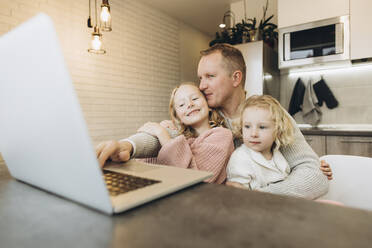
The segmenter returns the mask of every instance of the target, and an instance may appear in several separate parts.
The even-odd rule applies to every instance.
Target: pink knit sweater
[[[224,182],[226,178],[226,167],[234,148],[233,140],[231,131],[225,128],[217,127],[206,131],[196,138],[191,138],[187,139],[182,134],[172,139],[161,148],[156,159],[146,159],[149,162],[166,165],[172,165],[177,167],[194,169],[212,172],[213,176],[205,181],[207,182],[220,184]]]

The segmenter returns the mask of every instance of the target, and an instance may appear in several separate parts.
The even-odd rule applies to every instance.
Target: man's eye
[[[214,75],[208,74],[207,76],[208,78],[213,77],[214,77]]]
[[[183,104],[179,104],[179,107],[183,107],[185,105]]]
[[[244,125],[244,128],[248,129],[249,127],[250,129],[250,125]]]
[[[260,129],[266,129],[266,126],[260,126]]]
[[[195,100],[193,101],[200,99],[197,97],[196,97],[191,100]]]

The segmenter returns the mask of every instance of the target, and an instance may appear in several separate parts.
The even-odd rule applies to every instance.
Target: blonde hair
[[[242,54],[240,50],[236,48],[229,44],[223,43],[217,43],[211,47],[200,52],[201,56],[205,56],[213,53],[220,52],[222,56],[223,60],[223,64],[226,68],[229,73],[230,77],[234,72],[238,70],[242,72],[242,77],[241,84],[244,89],[246,74],[246,66],[243,55]]]
[[[169,105],[169,113],[173,123],[176,127],[178,131],[178,133],[183,135],[187,138],[193,137],[197,137],[197,133],[196,132],[191,126],[187,126],[183,123],[181,121],[177,116],[176,111],[174,105],[174,99],[175,95],[179,88],[185,85],[190,85],[195,87],[199,90],[198,86],[196,86],[196,84],[192,82],[184,82],[186,83],[182,83],[173,90],[171,94]],[[209,123],[212,128],[215,127],[220,127],[218,126],[226,127],[224,119],[218,112],[216,109],[209,109]],[[204,97],[203,93],[202,96]]]
[[[274,149],[278,149],[282,146],[286,146],[293,143],[294,139],[294,127],[290,118],[284,109],[276,99],[269,95],[253,95],[248,98],[241,106],[240,115],[240,125],[239,129],[240,133],[240,137],[242,137],[243,118],[244,110],[250,107],[256,107],[266,109],[270,111],[271,117],[274,124],[274,134],[275,140],[273,144],[272,150]]]

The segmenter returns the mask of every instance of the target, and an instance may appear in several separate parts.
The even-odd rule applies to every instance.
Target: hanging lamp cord
[[[93,27],[91,21],[91,0],[88,0],[89,4],[88,3],[89,7],[89,16],[87,22],[87,24],[88,28],[92,28]]]
[[[98,26],[97,17],[97,0],[95,0],[95,26]]]

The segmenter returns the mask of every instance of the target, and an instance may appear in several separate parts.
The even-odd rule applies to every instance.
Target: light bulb
[[[103,0],[101,7],[100,20],[100,30],[103,31],[107,32],[112,31],[111,22],[111,18],[110,7],[108,3],[108,0]]]
[[[90,47],[88,50],[88,52],[93,53],[100,54],[104,54],[107,52],[103,49],[102,48],[102,42],[101,37],[102,39],[102,34],[101,34],[99,29],[96,25],[94,28],[94,32],[92,34],[91,42]]]
[[[225,28],[226,26],[226,24],[224,23],[222,23],[220,24],[219,25],[220,28]]]
[[[102,6],[101,11],[100,18],[102,22],[108,22],[111,18],[111,16],[109,10],[107,6]]]
[[[100,39],[100,36],[98,35],[93,35],[93,37],[91,41],[91,45],[92,49],[96,50],[100,50],[101,48],[102,43]]]

